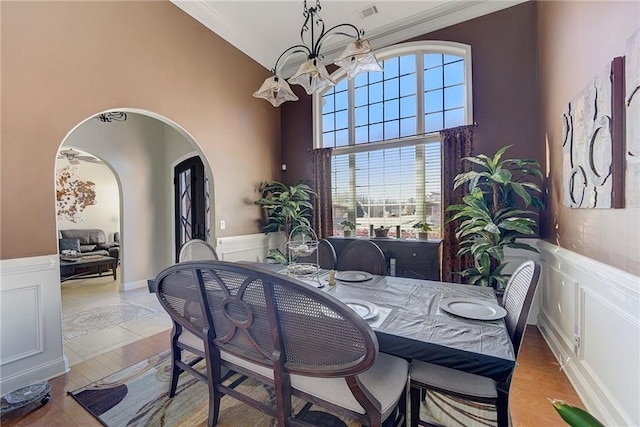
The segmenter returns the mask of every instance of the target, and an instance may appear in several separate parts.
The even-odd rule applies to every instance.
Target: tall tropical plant
[[[260,199],[256,200],[254,203],[264,208],[266,215],[265,223],[263,229],[265,233],[283,231],[287,237],[296,226],[303,225],[309,227],[313,208],[311,201],[311,197],[316,194],[307,184],[300,182],[293,185],[289,185],[276,181],[268,181],[260,184],[259,191],[261,195]],[[286,257],[280,249],[271,249],[267,257],[273,259],[286,264]]]
[[[459,242],[459,256],[470,252],[476,264],[460,273],[468,278],[468,283],[493,287],[499,291],[503,290],[509,276],[502,272],[506,265],[503,250],[507,247],[538,252],[532,245],[515,241],[520,236],[535,235],[538,214],[537,210],[542,208],[541,189],[536,180],[542,180],[543,176],[537,160],[502,159],[503,155],[510,146],[506,146],[497,151],[492,158],[482,154],[477,156],[466,157],[462,160],[472,162],[481,169],[457,175],[454,180],[454,189],[466,184],[468,188],[468,194],[464,197],[462,204],[450,206],[447,210],[455,212],[450,221],[461,220],[456,230],[456,237]]]

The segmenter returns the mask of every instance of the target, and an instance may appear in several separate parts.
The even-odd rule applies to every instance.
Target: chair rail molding
[[[640,277],[583,256],[545,241],[537,241],[542,267],[540,311],[538,318],[538,326],[549,346],[589,411],[606,425],[640,425],[640,413],[637,403],[640,399],[640,322]]]
[[[0,396],[33,382],[49,379],[65,373],[68,367],[63,351],[62,338],[60,281],[58,254],[34,257],[0,260]]]

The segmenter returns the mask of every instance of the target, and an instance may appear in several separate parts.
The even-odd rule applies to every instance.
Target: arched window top
[[[443,41],[418,41],[391,46],[377,51],[378,60],[383,64],[384,72],[362,73],[349,81],[341,68],[331,75],[336,85],[314,95],[314,146],[342,148],[365,143],[389,142],[437,132],[442,129],[472,123],[471,46],[462,43]]]

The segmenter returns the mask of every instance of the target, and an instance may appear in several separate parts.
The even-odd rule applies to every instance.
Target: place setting
[[[439,305],[440,309],[450,314],[467,319],[489,321],[498,320],[506,316],[507,312],[504,308],[499,305],[488,300],[482,299],[463,297],[445,297],[440,300]]]
[[[365,320],[369,323],[370,327],[377,328],[384,322],[392,310],[391,308],[379,307],[375,304],[365,300],[350,298],[342,298],[339,300],[353,310]]]

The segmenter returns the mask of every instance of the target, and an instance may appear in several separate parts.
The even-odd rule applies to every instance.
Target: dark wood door
[[[207,213],[209,208],[208,203],[206,180],[204,166],[199,156],[196,156],[183,161],[174,168],[175,218],[175,233],[176,263],[180,248],[187,241],[195,238],[208,241]]]

